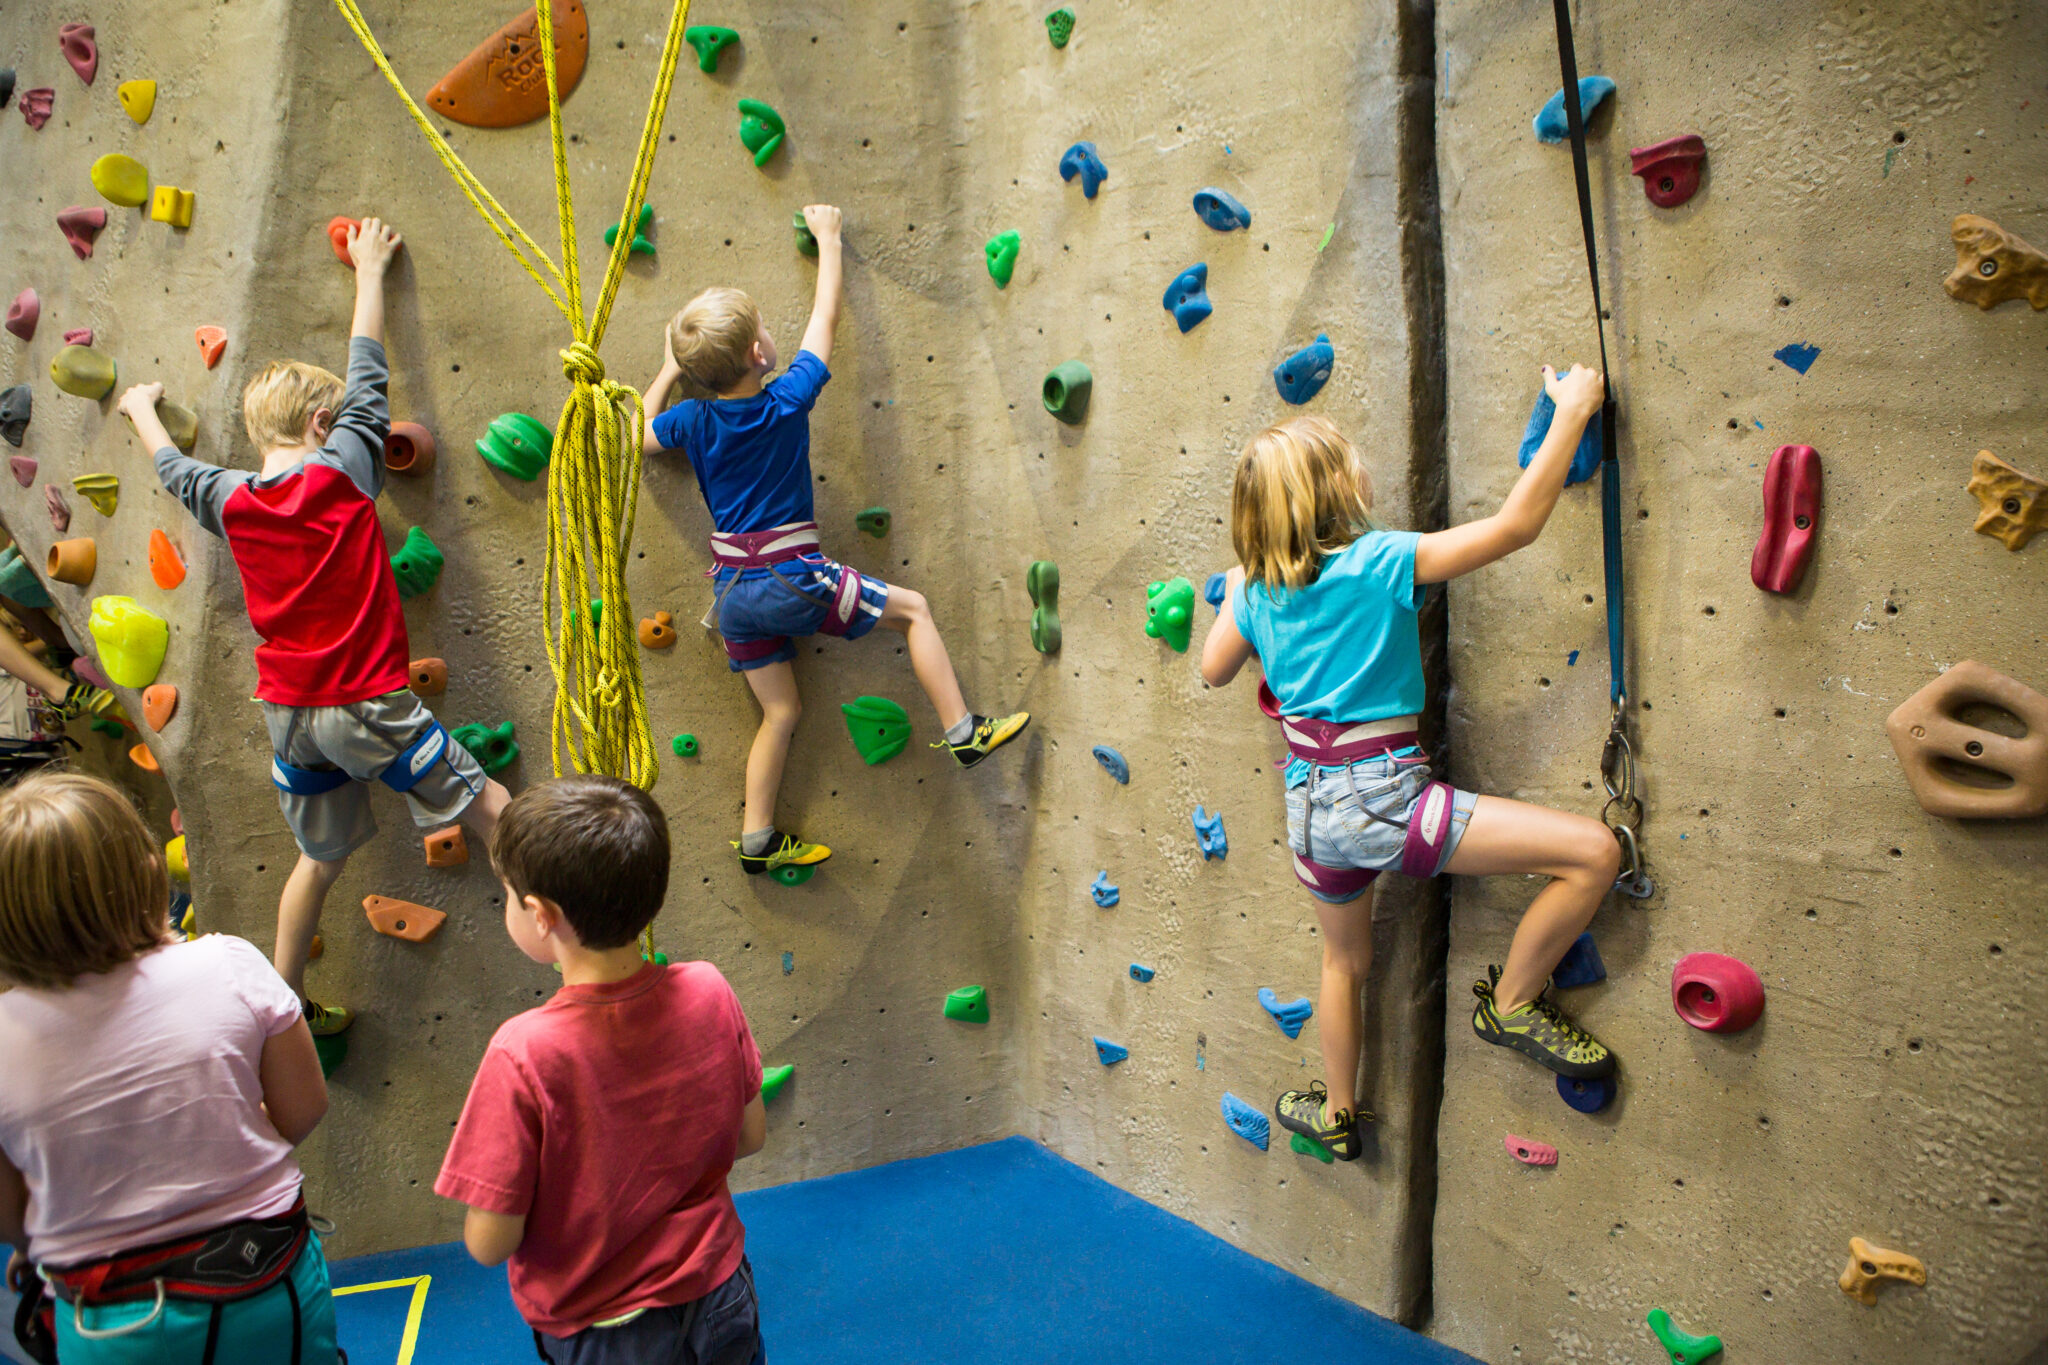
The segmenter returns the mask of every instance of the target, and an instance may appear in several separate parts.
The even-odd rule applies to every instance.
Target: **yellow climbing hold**
[[[116,510],[119,492],[119,478],[109,474],[89,474],[75,477],[72,482],[76,491],[84,495],[102,516],[113,516]]]
[[[64,346],[51,360],[50,370],[53,381],[62,392],[96,401],[106,398],[115,386],[117,374],[115,363],[111,358],[89,347],[77,344]]]
[[[157,92],[156,82],[152,80],[132,80],[118,85],[117,95],[122,108],[137,125],[148,123],[152,114]]]
[[[155,188],[150,204],[150,217],[154,220],[168,223],[177,228],[190,228],[195,201],[194,192],[167,185],[160,185]]]
[[[166,619],[129,597],[111,595],[94,598],[88,624],[99,650],[99,663],[108,678],[121,687],[144,688],[154,682],[162,666],[168,643],[169,628]]]
[[[157,405],[157,414],[172,442],[181,451],[189,454],[196,444],[198,432],[198,419],[196,413],[181,405],[160,398]]]
[[[166,871],[171,878],[180,882],[189,882],[190,872],[187,858],[186,839],[185,835],[179,835],[166,842],[164,848]]]
[[[90,169],[90,179],[96,190],[111,203],[127,207],[139,207],[149,200],[149,175],[147,169],[136,159],[121,153],[109,153],[98,158]]]

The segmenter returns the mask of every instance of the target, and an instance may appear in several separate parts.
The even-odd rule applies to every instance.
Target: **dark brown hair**
[[[518,896],[535,895],[556,903],[586,949],[601,950],[627,946],[655,918],[665,898],[670,868],[670,838],[665,814],[649,794],[617,778],[595,775],[574,775],[546,781],[522,791],[508,803],[491,837],[490,854],[495,869]]]

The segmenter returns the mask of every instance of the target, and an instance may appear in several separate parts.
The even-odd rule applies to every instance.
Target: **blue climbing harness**
[[[446,756],[450,738],[444,727],[436,720],[430,728],[391,761],[378,775],[379,780],[396,792],[407,793],[420,782],[434,764]],[[288,764],[281,755],[273,755],[272,774],[273,784],[287,793],[303,796],[321,795],[334,790],[354,780],[349,773],[339,768],[307,769]]]

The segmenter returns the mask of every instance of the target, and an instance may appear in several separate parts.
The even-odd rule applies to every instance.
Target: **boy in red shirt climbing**
[[[372,217],[347,237],[357,283],[346,381],[303,361],[272,362],[247,383],[243,399],[245,425],[263,465],[260,472],[218,468],[179,453],[156,414],[161,383],[138,384],[124,393],[119,406],[154,459],[162,483],[207,530],[226,539],[243,583],[246,605],[257,634],[257,690],[274,751],[272,778],[285,817],[302,852],[281,896],[274,967],[299,995],[314,1035],[338,1034],[353,1021],[350,1010],[307,1000],[303,978],[324,899],[351,853],[376,833],[366,783],[377,779],[405,795],[416,825],[428,830],[466,819],[486,839],[509,797],[408,689],[409,649],[404,615],[374,504],[385,478],[383,448],[390,424],[384,347],[384,273],[402,240],[394,230]]]

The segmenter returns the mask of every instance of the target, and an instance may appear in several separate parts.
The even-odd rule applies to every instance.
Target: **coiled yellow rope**
[[[354,0],[335,0],[336,7],[399,97],[466,198],[571,325],[572,342],[559,352],[571,389],[555,433],[549,476],[543,622],[548,659],[557,684],[552,727],[553,770],[611,774],[648,789],[659,776],[624,573],[637,509],[645,415],[638,391],[608,379],[598,351],[630,252],[633,225],[644,201],[687,26],[688,0],[675,1],[623,211],[594,312],[585,320],[573,207],[556,80],[551,0],[539,0],[535,7],[545,76],[562,265],[558,266],[467,167],[402,84]],[[601,613],[588,608],[594,598],[604,603]]]

